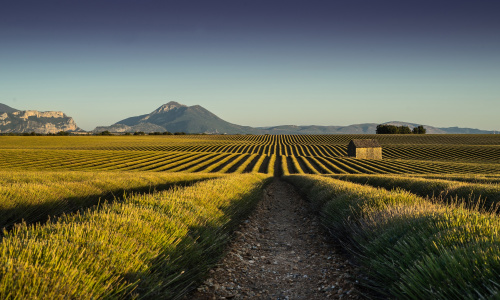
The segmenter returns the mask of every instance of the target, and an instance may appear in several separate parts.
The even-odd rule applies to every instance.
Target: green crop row
[[[486,146],[498,146],[500,142],[500,135],[474,134],[460,134],[456,135],[450,134],[438,135],[434,134],[422,135],[373,135],[367,134],[345,135],[340,135],[211,135],[161,136],[117,136],[107,137],[103,136],[37,137],[0,136],[0,148],[7,149],[42,149],[46,148],[55,149],[97,149],[106,148],[114,150],[118,148],[125,150],[154,148],[161,150],[166,146],[188,146],[229,145],[239,144],[244,145],[267,145],[271,144],[294,145],[325,145],[346,146],[353,139],[371,139],[376,138],[383,146],[396,145],[408,145],[445,146],[467,145]]]
[[[435,174],[433,175],[414,175],[422,178],[435,179],[440,179],[457,181],[464,182],[478,183],[493,184],[500,184],[500,175],[494,174],[488,174],[490,175],[484,174],[449,174],[441,175]]]
[[[127,197],[123,201],[104,204],[80,213],[66,215],[40,226],[17,225],[7,233],[0,244],[0,299],[115,299],[132,298],[163,299],[178,298],[194,287],[220,257],[231,233],[253,208],[260,198],[264,184],[268,181],[265,175],[250,174],[246,175],[235,175],[197,183],[189,187],[161,192]]]
[[[135,151],[110,151],[80,150],[76,151],[66,150],[0,150],[0,168],[4,169],[21,170],[76,170],[107,171],[118,170],[122,171],[191,172],[245,173],[252,172],[255,166],[257,172],[266,158],[271,156],[252,154],[252,155],[237,153],[232,154],[222,153],[196,152],[172,152],[150,151],[139,152]],[[268,169],[267,163],[260,172],[266,173]],[[252,162],[257,164],[247,168]],[[263,158],[258,160],[257,156]]]
[[[285,173],[281,157],[285,156],[287,171],[291,174],[458,174],[500,174],[500,147],[493,143],[500,140],[500,136],[486,135],[438,136],[443,142],[442,146],[435,143],[437,136],[427,137],[396,137],[376,136],[383,145],[383,160],[365,160],[346,157],[347,142],[343,144],[334,143],[336,139],[347,138],[336,136],[279,135],[249,136],[197,136],[95,137],[0,137],[0,168],[19,170],[128,170],[141,171],[245,173],[255,169],[259,172],[265,173],[269,171],[269,158],[276,157],[281,168],[276,170],[276,174]],[[362,135],[349,138],[375,138]],[[407,139],[407,142],[395,143],[401,139]],[[256,159],[256,156],[264,157],[263,160]],[[254,165],[260,162],[265,165]]]
[[[240,135],[230,136],[164,136],[126,137],[122,136],[108,137],[16,137],[0,136],[0,149],[11,150],[31,149],[36,150],[77,150],[145,152],[157,151],[167,152],[204,152],[298,156],[331,157],[343,157],[347,155],[347,145],[351,139],[371,139],[376,138],[382,145],[384,158],[411,160],[419,160],[479,162],[500,161],[500,136],[496,135],[428,135],[424,136],[360,135],[262,135],[258,136]]]
[[[389,191],[320,176],[305,175],[292,175],[284,178],[299,188],[321,214],[322,222],[350,250],[367,275],[366,286],[383,295],[399,299],[494,299],[500,294],[500,220],[496,215],[484,214],[457,206],[439,205],[404,191]]]
[[[238,170],[240,165],[249,165],[253,162],[267,163],[267,161],[254,160],[256,156],[263,157],[271,157],[276,155],[258,154],[199,152],[125,151],[71,150],[0,150],[0,168],[16,170],[117,170],[185,172],[217,172],[221,173],[250,172],[252,168]],[[500,174],[500,163],[487,164],[481,163],[467,163],[387,159],[379,160],[369,160],[323,156],[299,156],[291,155],[286,157],[289,173],[294,174],[300,173],[319,174],[458,174]],[[264,166],[261,172],[265,173],[267,169]]]
[[[115,197],[122,197],[124,192],[132,193],[147,192],[169,188],[175,185],[186,185],[197,181],[222,176],[215,174],[183,174],[135,172],[121,172],[117,173],[103,172],[47,171],[43,172],[29,171],[0,171],[0,228],[9,227],[23,220],[28,223],[44,221],[50,217],[59,215],[94,205],[101,201],[112,201]]]
[[[195,152],[253,154],[306,156],[319,157],[343,157],[347,156],[347,145],[310,144],[305,142],[302,144],[287,144],[280,141],[276,141],[266,144],[243,144],[239,142],[231,144],[226,144],[222,142],[217,145],[209,144],[195,145],[188,143],[179,143],[179,145],[146,146],[142,145],[134,146],[100,146],[74,149],[68,148],[65,150],[135,151],[134,152],[148,151],[179,152]],[[412,145],[383,145],[383,157],[393,159],[450,161],[479,162],[500,161],[500,148],[490,145],[423,145],[416,144]]]
[[[388,189],[394,189],[398,188],[403,189],[412,193],[423,197],[442,198],[450,200],[454,200],[465,201],[469,207],[478,206],[490,211],[497,210],[500,202],[500,184],[487,184],[453,181],[441,179],[431,179],[416,177],[409,177],[389,175],[333,175],[333,177],[342,180]]]

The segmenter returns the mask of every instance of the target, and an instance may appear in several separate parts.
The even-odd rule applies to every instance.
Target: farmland
[[[196,288],[221,257],[238,225],[253,211],[273,175],[292,184],[319,214],[321,222],[352,256],[368,279],[361,283],[372,292],[392,298],[487,298],[499,296],[500,250],[498,211],[500,200],[500,135],[376,135],[383,148],[383,160],[365,160],[346,157],[347,145],[351,139],[374,138],[374,135],[275,135],[189,135],[185,136],[16,136],[0,136],[0,227],[4,229],[0,246],[0,299],[133,298],[177,298]]]
[[[323,224],[337,238],[343,241],[345,247],[351,251],[370,278],[366,284],[370,289],[375,290],[391,298],[404,299],[486,299],[498,297],[499,293],[500,263],[500,221],[497,215],[484,211],[479,212],[460,205],[437,203],[408,192],[399,190],[390,191],[343,181],[323,176],[305,175],[295,175],[284,178],[299,188],[321,215]]]
[[[213,136],[194,135],[194,136],[165,136],[64,137],[0,137],[0,168],[5,169],[40,170],[91,170],[128,171],[242,173],[258,172],[272,174],[451,174],[500,174],[500,135],[431,135],[423,136],[385,135],[377,136],[383,148],[383,161],[359,160],[346,157],[348,142],[354,138],[374,138],[361,135],[303,136],[271,135],[255,136],[251,135]]]
[[[267,179],[265,175],[249,174],[200,182],[188,187],[168,189],[164,191],[130,195],[81,210],[35,226],[24,223],[17,224],[13,229],[5,232],[0,248],[0,299],[82,299],[111,298],[115,299],[144,297],[153,298],[171,298],[182,293],[204,275],[222,253],[232,231],[253,208],[260,198],[261,190]],[[182,180],[201,181],[202,177],[195,175],[183,176],[165,180],[170,183]],[[24,177],[15,174],[13,180]],[[48,186],[53,192],[58,190]]]
[[[121,197],[126,193],[141,193],[165,190],[175,186],[184,186],[199,181],[218,177],[217,174],[159,174],[143,172],[125,172],[113,173],[109,172],[47,171],[43,172],[37,171],[12,172],[0,171],[0,228],[6,227],[10,228],[15,224],[23,221],[28,224],[44,221],[50,216],[55,216],[90,207],[104,201],[112,202],[117,197]]]

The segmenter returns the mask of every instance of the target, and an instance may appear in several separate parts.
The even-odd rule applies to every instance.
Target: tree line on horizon
[[[426,130],[424,126],[420,125],[411,129],[407,126],[397,126],[393,125],[379,124],[376,128],[376,134],[425,134]],[[0,133],[0,136],[64,136],[68,136],[74,134],[71,132],[64,131],[60,131],[56,133],[46,133],[48,134],[31,132],[29,133]],[[167,131],[163,132],[152,132],[148,133],[140,131],[135,133],[127,132],[122,135],[205,135],[205,133],[191,134],[183,132],[176,132],[172,133]],[[91,132],[87,135],[92,135],[107,136],[116,135],[111,132],[106,130],[102,132],[92,134]]]
[[[426,134],[426,130],[424,126],[420,125],[411,129],[407,126],[399,126],[383,124],[379,124],[376,128],[376,134]]]

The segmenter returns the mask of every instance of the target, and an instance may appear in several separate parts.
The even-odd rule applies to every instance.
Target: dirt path
[[[185,299],[326,299],[356,299],[360,298],[353,284],[354,267],[326,241],[330,240],[319,226],[317,218],[307,210],[307,205],[290,185],[277,179],[265,191],[264,198],[254,213],[237,232],[229,253],[218,266],[210,272],[210,278],[194,293]]]

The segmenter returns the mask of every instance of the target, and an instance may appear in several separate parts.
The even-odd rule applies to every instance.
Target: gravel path
[[[326,299],[360,299],[359,295],[354,285],[355,270],[343,256],[337,252],[320,226],[317,218],[307,210],[307,206],[291,185],[276,178],[266,190],[263,199],[253,214],[240,228],[236,233],[228,254],[216,268],[210,271],[210,277],[193,293],[187,296],[186,299]]]

